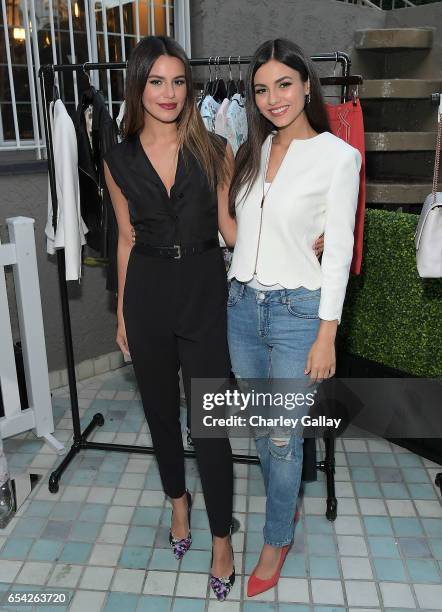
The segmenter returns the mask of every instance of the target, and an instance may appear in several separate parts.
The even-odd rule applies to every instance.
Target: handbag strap
[[[438,110],[438,128],[436,145],[436,149],[434,170],[432,190],[433,204],[435,204],[436,200],[436,194],[438,186],[439,171],[440,163],[441,144],[442,136],[442,95],[441,93],[440,104]]]

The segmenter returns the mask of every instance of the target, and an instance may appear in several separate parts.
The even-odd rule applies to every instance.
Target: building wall
[[[242,2],[235,0],[224,0],[220,3],[215,0],[191,0],[192,57],[216,55],[251,55],[259,44],[270,38],[285,37],[297,42],[310,54],[339,51],[351,51],[354,30],[359,28],[384,27],[385,12],[330,0],[249,0]]]

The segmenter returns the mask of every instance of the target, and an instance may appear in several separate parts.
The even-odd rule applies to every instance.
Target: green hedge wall
[[[364,240],[364,257],[361,275],[350,277],[339,334],[340,346],[347,352],[366,358],[416,376],[435,377],[442,376],[442,279],[421,279],[417,273],[415,256],[414,233],[417,222],[417,215],[370,209],[366,213]]]

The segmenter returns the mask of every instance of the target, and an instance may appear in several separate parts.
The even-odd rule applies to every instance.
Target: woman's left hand
[[[328,338],[318,337],[312,346],[309,352],[304,373],[310,376],[312,382],[319,382],[324,379],[334,376],[336,369],[336,357],[334,341]]]

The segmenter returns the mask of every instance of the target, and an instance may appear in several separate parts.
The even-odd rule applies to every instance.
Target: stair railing
[[[385,0],[340,0],[347,3],[352,4],[374,8],[380,10],[385,10]],[[409,0],[390,0],[392,9],[403,7],[415,7],[415,4]]]

